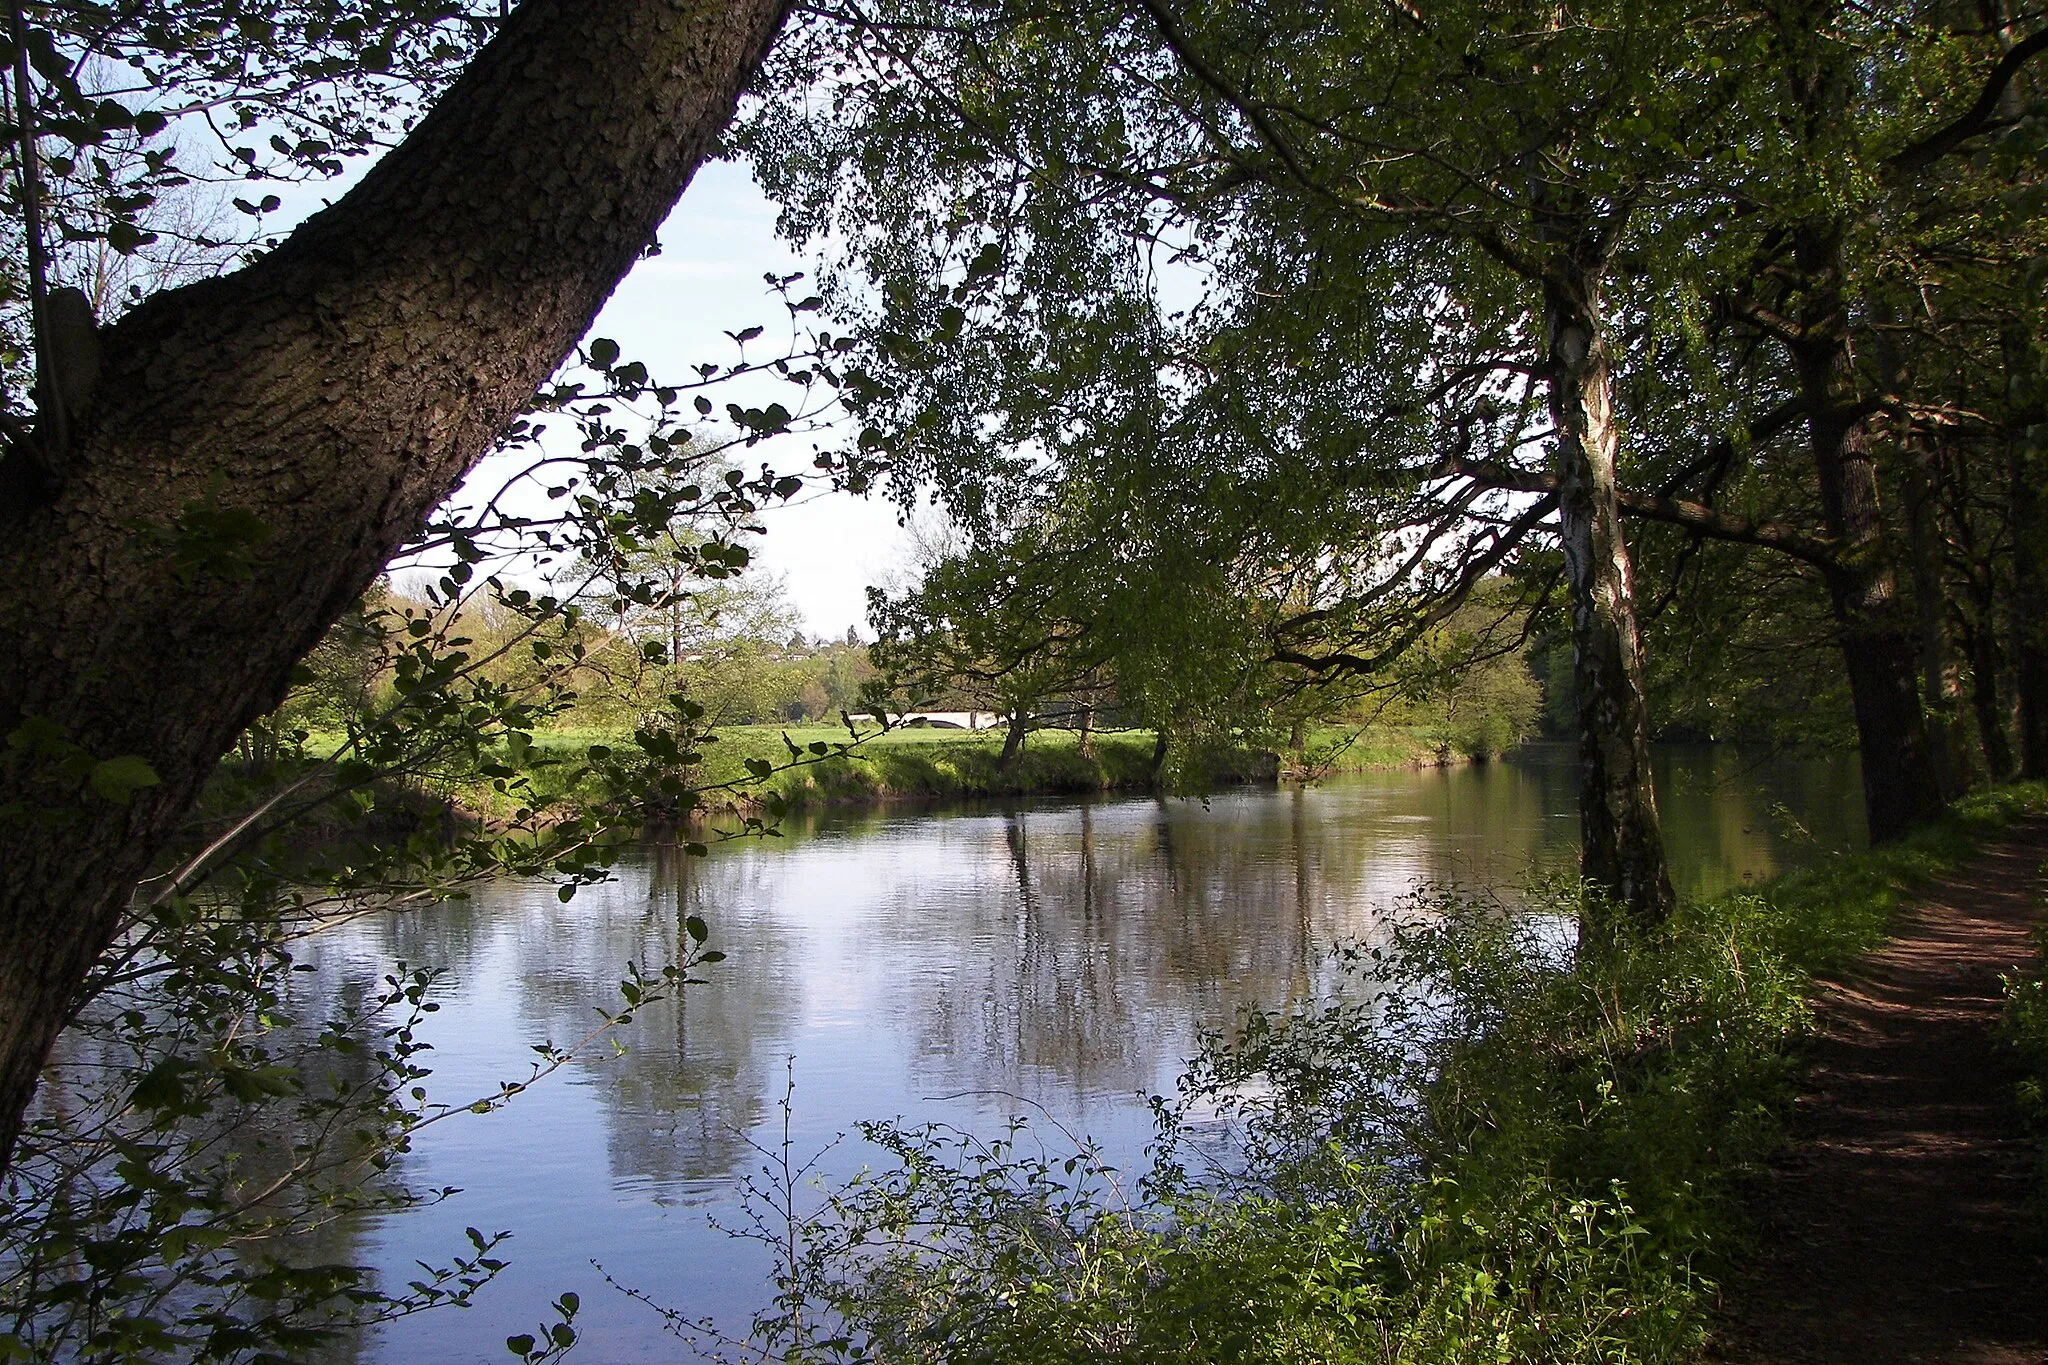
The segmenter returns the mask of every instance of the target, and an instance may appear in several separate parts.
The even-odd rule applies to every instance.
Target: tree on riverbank
[[[777,56],[772,91],[834,84],[833,101],[770,97],[742,135],[794,241],[830,244],[834,303],[862,320],[857,406],[871,424],[853,458],[942,486],[962,520],[997,539],[1078,484],[1137,519],[1183,506],[1186,553],[1209,564],[1337,572],[1267,629],[1272,662],[1322,675],[1380,670],[1498,569],[1569,602],[1588,880],[1646,922],[1670,906],[1644,752],[1649,730],[1638,591],[1623,518],[1675,528],[1689,546],[1660,561],[1683,577],[1716,554],[1783,555],[1820,589],[1866,762],[1869,826],[1884,841],[1928,816],[1944,790],[1926,715],[1956,690],[1941,656],[1944,537],[1963,539],[1954,511],[1923,518],[1921,582],[1902,584],[1910,507],[1940,508],[1908,487],[1928,433],[1974,432],[1979,489],[2015,448],[2012,367],[1990,343],[2040,332],[2036,294],[2011,288],[2033,258],[2033,119],[2025,79],[2045,40],[2016,24],[1837,6],[1370,10],[1168,4],[1011,6],[999,0],[860,0],[813,10]],[[2031,622],[2032,544],[1988,575]],[[1660,611],[1704,601],[1697,572],[1651,598]],[[1970,616],[1981,671],[1999,668],[1981,607]],[[1986,746],[1995,751],[2005,722],[1986,676]],[[2012,481],[2011,506],[2035,496],[2031,472]],[[1996,307],[1975,280],[2002,280],[2008,302]]]
[[[267,17],[178,6],[176,26],[40,14],[14,72],[37,71],[45,156],[88,167],[111,129],[152,137],[178,108],[246,110],[224,153],[260,174],[272,167],[255,130],[277,126],[271,145],[290,166],[339,170],[335,143],[317,128],[402,138],[347,195],[256,261],[228,274],[151,296],[110,327],[54,327],[62,306],[35,292],[39,402],[33,429],[18,424],[4,462],[5,592],[0,601],[0,727],[9,737],[0,856],[12,874],[0,896],[0,1155],[8,1150],[46,1054],[88,969],[122,924],[131,892],[241,730],[278,702],[292,669],[532,398],[640,253],[724,127],[739,91],[783,15],[773,0],[701,9],[654,2],[587,8],[529,0],[504,20],[442,9],[281,7]],[[139,61],[126,104],[84,87],[99,55]],[[419,124],[382,76],[395,66],[443,97]],[[137,239],[119,204],[96,236],[118,250]],[[268,90],[239,74],[255,66],[292,70]],[[162,179],[170,160],[143,147],[136,162]],[[15,252],[23,275],[43,273],[40,249]]]

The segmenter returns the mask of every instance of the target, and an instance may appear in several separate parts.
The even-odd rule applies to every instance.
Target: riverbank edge
[[[1616,1215],[1593,1235],[1608,1242],[1591,1259],[1608,1262],[1620,1291],[1614,1317],[1664,1325],[1638,1344],[1641,1360],[1680,1363],[1713,1359],[1721,1282],[1754,1261],[1767,1164],[1790,1150],[1789,1123],[1822,995],[1858,958],[1892,940],[1899,913],[1940,879],[1958,871],[2023,820],[2048,812],[2048,783],[2000,786],[1958,799],[1937,820],[1889,846],[1838,854],[1760,885],[1688,903],[1655,935],[1588,970],[1583,997],[1602,1018],[1584,1033],[1566,1027],[1547,1037],[1502,1039],[1492,1058],[1438,1082],[1466,1123],[1487,1116],[1501,1097],[1483,1094],[1489,1065],[1516,1083],[1528,1083],[1529,1065],[1499,1052],[1538,1053],[1546,1042],[1555,1049],[1547,1066],[1554,1091],[1583,1096],[1589,1079],[1600,1104],[1582,1124],[1580,1151],[1521,1175],[1561,1182],[1586,1208],[1605,1201]],[[1634,1054],[1599,1057],[1589,1043],[1617,1032],[1606,1025],[1638,1010]],[[1483,1140],[1444,1165],[1454,1170],[1489,1157]],[[1732,973],[1732,983],[1710,984],[1715,969]],[[1687,1000],[1720,1004],[1687,1010]],[[1579,1072],[1575,1087],[1558,1071]],[[1687,1092],[1708,1104],[1673,1099]],[[1559,1069],[1556,1058],[1581,1058]]]
[[[749,726],[724,730],[697,772],[700,788],[691,820],[770,817],[809,811],[939,807],[949,803],[1221,791],[1236,787],[1316,782],[1339,774],[1445,769],[1507,756],[1450,752],[1422,736],[1396,727],[1312,742],[1303,755],[1252,749],[1210,751],[1163,782],[1153,765],[1152,732],[1098,732],[1084,755],[1073,732],[1040,732],[1008,773],[999,768],[1000,739],[983,732],[914,728],[868,736],[846,754],[847,732],[826,727]],[[312,799],[292,838],[300,848],[333,847],[367,839],[401,839],[425,829],[472,830],[511,816],[517,807],[561,802],[592,745],[621,751],[632,736],[604,728],[536,732],[515,767],[530,791],[506,791],[501,780],[457,773],[371,781],[366,815]],[[226,831],[254,788],[278,781],[274,770],[254,777],[230,761],[214,775],[206,838]],[[831,743],[835,752],[792,759],[788,738]],[[332,787],[331,778],[305,783],[309,799]],[[750,762],[769,766],[766,780],[749,771]]]
[[[858,1288],[834,1298],[860,1336],[887,1342],[942,1332],[959,1358],[1039,1361],[1184,1359],[1180,1346],[1231,1340],[1239,1349],[1202,1358],[1326,1365],[1409,1362],[1685,1365],[1710,1357],[1722,1278],[1751,1261],[1763,1172],[1782,1151],[1821,980],[1886,939],[1903,905],[2019,821],[2048,809],[2048,787],[2031,783],[1972,795],[1896,845],[1836,856],[1768,883],[1682,905],[1669,922],[1589,958],[1530,952],[1486,901],[1466,902],[1469,928],[1435,936],[1427,952],[1391,977],[1373,952],[1375,980],[1435,985],[1472,1026],[1434,1053],[1432,1078],[1422,1086],[1409,1161],[1393,1172],[1349,1154],[1340,1099],[1332,1136],[1304,1141],[1263,1194],[1194,1197],[1151,1215],[1106,1212],[1075,1226],[1041,1258],[1011,1237],[1013,1216],[967,1227],[984,1245],[957,1247],[932,1275],[895,1262],[879,1296]],[[1249,1022],[1226,1051],[1266,1048],[1279,1069],[1234,1073],[1312,1087],[1304,1095],[1385,1094],[1365,1022],[1319,1006]],[[1087,1275],[1071,1274],[1069,1245],[1086,1249]],[[1105,1339],[1130,1345],[1114,1355],[1097,1351]],[[1283,1081],[1303,1057],[1315,1067]],[[1432,900],[1449,916],[1459,898]]]
[[[779,768],[765,781],[706,794],[702,809],[709,813],[758,814],[774,803],[786,812],[937,805],[955,801],[1004,800],[1150,793],[1164,788],[1203,791],[1316,780],[1343,773],[1444,768],[1485,760],[1481,757],[1445,751],[1404,730],[1371,731],[1370,740],[1323,744],[1305,757],[1249,748],[1208,750],[1165,777],[1153,767],[1154,738],[1149,731],[1096,734],[1085,753],[1073,733],[1042,733],[1024,748],[1008,772],[999,767],[1001,740],[946,731],[893,733],[888,743]],[[720,736],[722,750],[706,772],[715,781],[733,780],[748,759],[789,764],[781,730],[752,726],[736,743],[732,731]]]

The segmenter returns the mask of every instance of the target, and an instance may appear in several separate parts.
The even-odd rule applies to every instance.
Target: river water
[[[495,1114],[455,1117],[423,1133],[399,1170],[416,1189],[462,1188],[447,1201],[344,1230],[324,1254],[376,1265],[394,1287],[466,1248],[464,1227],[510,1231],[506,1269],[468,1311],[428,1312],[376,1330],[343,1354],[363,1362],[502,1361],[507,1334],[537,1329],[553,1296],[570,1288],[583,1298],[581,1360],[691,1360],[654,1311],[605,1285],[606,1275],[678,1310],[740,1328],[768,1295],[769,1254],[712,1226],[739,1221],[738,1184],[782,1139],[786,1105],[791,1152],[807,1158],[861,1119],[902,1116],[995,1132],[1013,1112],[1094,1136],[1114,1158],[1135,1167],[1151,1127],[1143,1096],[1170,1092],[1201,1027],[1227,1024],[1241,1006],[1277,1006],[1328,988],[1327,948],[1375,933],[1388,909],[1421,882],[1510,889],[1575,863],[1574,772],[1566,749],[1540,744],[1493,766],[1347,776],[1310,789],[1243,789],[1196,800],[1127,799],[825,815],[789,823],[785,838],[717,846],[706,860],[654,848],[621,864],[616,882],[561,904],[549,885],[506,884],[464,902],[346,925],[314,940],[305,1006],[361,995],[398,962],[446,969],[428,1027],[436,1100],[463,1101],[527,1073],[535,1044],[585,1035],[629,962],[673,961],[685,915],[702,915],[727,958],[681,1001],[647,1008],[620,1034],[626,1053],[572,1064]],[[1695,896],[1773,875],[1862,838],[1854,760],[1771,758],[1708,746],[1660,749],[1658,783],[1676,882]],[[851,1139],[826,1155],[823,1170],[842,1176],[873,1155]]]

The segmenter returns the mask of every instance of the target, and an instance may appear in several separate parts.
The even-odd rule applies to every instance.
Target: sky
[[[726,333],[787,317],[763,281],[765,272],[786,274],[805,268],[774,235],[775,211],[741,165],[715,163],[704,165],[661,231],[662,252],[639,263],[620,285],[592,331],[619,342],[625,357],[643,359],[656,377],[684,374],[694,362],[727,362],[735,353]],[[898,579],[908,561],[909,544],[892,503],[844,494],[820,493],[763,512],[767,534],[755,542],[756,565],[782,575],[807,634],[840,638],[856,624],[867,638],[865,590],[870,584]],[[808,466],[814,436],[799,436],[743,452],[748,459],[800,470]],[[775,395],[764,393],[748,402],[759,404]]]
[[[727,333],[769,323],[768,344],[787,313],[763,280],[765,273],[787,274],[806,268],[775,235],[775,211],[742,165],[717,161],[702,166],[660,232],[661,253],[642,260],[620,284],[590,333],[617,341],[625,358],[643,360],[655,380],[689,375],[692,364],[731,361],[737,355]],[[896,507],[884,499],[820,491],[763,510],[760,521],[767,533],[751,542],[757,569],[780,576],[807,635],[841,640],[853,626],[868,640],[866,590],[872,584],[901,585],[910,563],[910,538],[898,525]],[[285,205],[270,225],[280,231],[349,190],[371,163],[365,157],[339,179],[305,187],[277,186]],[[750,466],[766,461],[781,470],[808,472],[814,443],[831,445],[831,433],[806,433],[736,452]],[[785,387],[762,381],[750,388],[737,383],[710,394],[717,405],[736,400],[757,407],[778,399],[793,407]],[[488,462],[472,481],[496,486]]]

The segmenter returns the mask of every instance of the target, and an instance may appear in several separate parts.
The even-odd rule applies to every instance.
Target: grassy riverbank
[[[1076,732],[1050,729],[1033,733],[1010,770],[1000,768],[1001,732],[911,727],[866,737],[849,751],[791,764],[789,745],[845,745],[850,737],[843,726],[743,726],[721,728],[706,749],[700,773],[714,806],[757,801],[773,793],[790,808],[1150,790],[1158,783],[1153,767],[1155,737],[1152,731],[1097,732],[1084,752]],[[1428,739],[1405,728],[1372,729],[1356,732],[1325,728],[1309,736],[1310,774],[1430,765],[1443,761]],[[1198,789],[1277,780],[1283,765],[1276,755],[1248,748],[1203,754],[1187,778]],[[546,789],[550,767],[599,743],[621,748],[627,738],[609,731],[564,729],[537,733],[528,769]],[[749,781],[749,763],[766,762],[778,770],[763,782]]]
[[[1246,1138],[1243,1170],[1186,1179],[1169,1166],[1134,1207],[1105,1179],[1079,1195],[1028,1145],[873,1129],[902,1163],[854,1185],[807,1234],[823,1253],[791,1289],[877,1361],[945,1361],[1602,1362],[1691,1361],[1704,1348],[1717,1277],[1739,1253],[1747,1227],[1745,1184],[1779,1143],[1815,979],[1878,942],[1902,897],[1969,858],[1981,842],[2045,801],[2038,785],[1975,796],[1900,846],[1839,858],[1757,889],[1685,906],[1666,927],[1577,964],[1544,922],[1443,896],[1418,901],[1396,943],[1350,963],[1372,999],[1249,1018],[1198,1065],[1186,1091],[1198,1115],[1220,1110]]]

